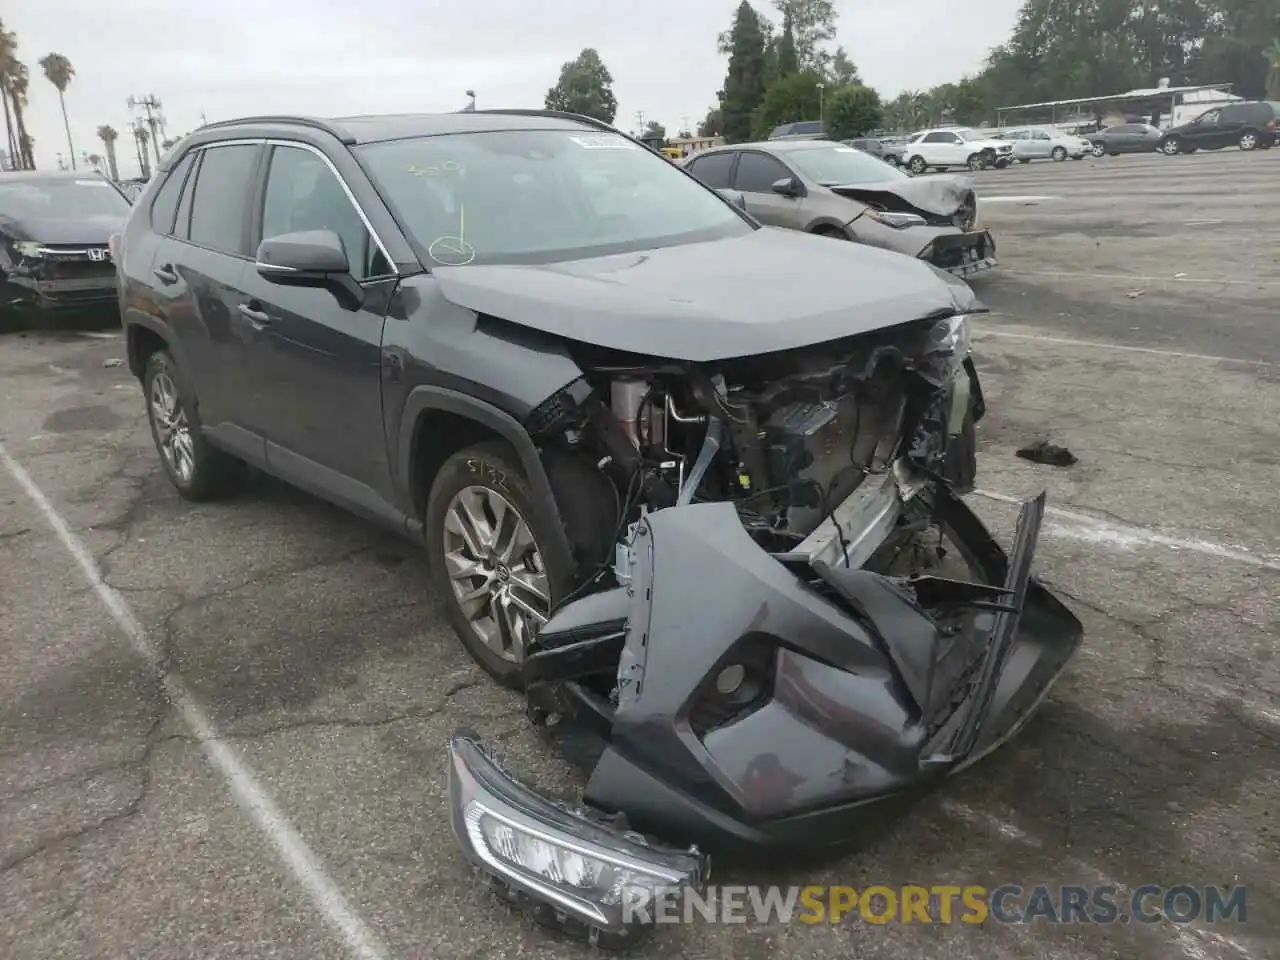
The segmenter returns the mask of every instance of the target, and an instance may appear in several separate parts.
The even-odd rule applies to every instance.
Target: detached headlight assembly
[[[638,834],[621,832],[546,800],[506,775],[486,753],[475,734],[460,730],[449,742],[449,799],[454,833],[467,858],[497,882],[494,887],[505,899],[531,912],[536,920],[594,944],[621,946],[654,922],[656,904],[685,888],[698,889],[706,881],[710,862],[694,848],[683,850],[652,845]]]
[[[878,222],[896,229],[904,229],[910,227],[927,225],[926,219],[916,214],[899,212],[882,211],[868,208],[867,215]]]
[[[18,241],[13,244],[14,249],[21,255],[28,258],[36,259],[44,256],[44,249],[42,244],[37,241]]]

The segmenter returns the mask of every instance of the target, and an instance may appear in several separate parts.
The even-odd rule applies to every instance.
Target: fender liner
[[[573,569],[574,561],[563,519],[539,452],[525,428],[514,418],[494,405],[464,393],[438,386],[419,386],[412,389],[406,399],[400,423],[397,466],[397,481],[401,490],[412,497],[414,440],[421,415],[429,410],[441,411],[470,419],[486,427],[511,444],[519,457],[524,474],[533,494],[536,508],[553,521],[552,525],[556,533],[553,543],[545,545],[547,552],[566,569]]]
[[[166,348],[176,361],[181,369],[191,370],[186,363],[185,352],[168,326],[155,318],[136,309],[127,311],[123,317],[128,353],[128,363],[130,370],[135,377],[142,377],[142,370],[137,360],[135,349],[136,345],[131,328],[139,327],[144,328],[157,335],[165,343]]]

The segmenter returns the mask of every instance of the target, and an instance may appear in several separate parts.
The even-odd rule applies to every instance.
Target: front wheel
[[[446,616],[469,655],[500,684],[518,690],[522,684],[521,671],[526,652],[538,629],[548,619],[554,602],[568,592],[573,571],[556,567],[546,548],[554,535],[549,520],[535,510],[533,494],[516,457],[507,445],[497,441],[478,445],[455,454],[442,466],[431,488],[426,507],[426,532],[429,566],[444,603]]]
[[[1053,148],[1051,154],[1051,158],[1056,162],[1061,162],[1066,160],[1067,156],[1067,151],[1061,145]]]
[[[159,350],[149,355],[143,374],[143,388],[151,433],[165,471],[180,496],[194,502],[214,499],[232,492],[244,475],[247,467],[244,463],[211,446],[203,435],[197,404],[173,357],[166,350]]]
[[[1107,153],[1105,145],[1099,142],[1092,143],[1091,152],[1094,157],[1102,157]]]
[[[908,166],[911,172],[918,175],[924,173],[927,169],[927,164],[922,156],[917,155],[909,159]]]
[[[1170,138],[1162,142],[1159,149],[1165,156],[1173,156],[1178,154],[1181,150],[1181,146],[1180,141],[1176,138]]]

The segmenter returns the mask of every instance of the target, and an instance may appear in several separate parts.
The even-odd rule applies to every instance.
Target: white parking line
[[[243,810],[274,846],[277,855],[353,955],[364,960],[383,960],[389,955],[347,901],[335,883],[327,875],[319,861],[250,770],[219,735],[206,714],[179,678],[163,670],[158,651],[121,595],[106,583],[90,551],[75,534],[29,475],[0,442],[0,462],[36,506],[76,562],[84,576],[146,666],[158,676],[165,693]]]
[[[1266,366],[1275,366],[1273,361],[1239,358],[1153,348],[1031,334],[1023,334],[1007,331],[983,328],[974,332],[974,339],[990,337],[1042,342],[1070,346],[1101,349],[1111,352],[1118,351],[1144,354],[1182,359],[1191,359],[1218,362],[1227,362]]]
[[[1035,277],[1058,278],[1076,280],[1114,280],[1149,283],[1166,282],[1200,284],[1219,284],[1263,287],[1280,286],[1280,280],[1249,280],[1214,278],[1202,278],[1178,276],[1139,275],[1101,273],[1074,271],[1027,271],[1011,269],[1005,271],[1008,275],[1022,277]]]
[[[1063,197],[1052,195],[982,195],[979,203],[1032,203],[1061,200]]]
[[[1116,523],[1073,511],[1050,506],[1044,512],[1052,521],[1045,532],[1050,534],[1083,541],[1122,550],[1132,550],[1140,547],[1161,546],[1177,551],[1193,552],[1258,568],[1280,572],[1280,556],[1255,553],[1244,548],[1227,546],[1204,540],[1179,538],[1143,528]],[[975,495],[998,502],[1020,506],[1025,498],[980,489],[973,491]]]

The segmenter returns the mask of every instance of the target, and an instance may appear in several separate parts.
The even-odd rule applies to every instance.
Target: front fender
[[[549,525],[558,533],[554,542],[544,546],[553,561],[562,563],[561,569],[572,569],[572,553],[562,517],[540,455],[525,427],[513,417],[492,404],[465,393],[434,385],[424,385],[413,388],[408,394],[400,421],[397,464],[397,480],[400,491],[413,490],[413,467],[416,451],[414,447],[419,422],[424,413],[440,411],[469,419],[492,431],[510,444],[518,456],[535,501],[534,506],[553,522]]]

